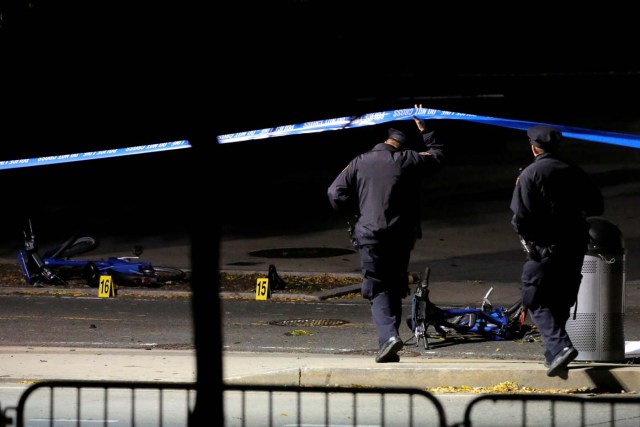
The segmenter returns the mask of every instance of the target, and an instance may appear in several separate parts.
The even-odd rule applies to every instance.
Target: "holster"
[[[553,253],[554,249],[554,245],[546,246],[540,246],[531,241],[527,241],[521,237],[520,242],[524,250],[527,255],[528,259],[536,261],[540,261],[545,258],[550,257]]]

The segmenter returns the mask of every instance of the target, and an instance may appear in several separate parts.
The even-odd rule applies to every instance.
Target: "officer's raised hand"
[[[418,128],[421,133],[425,131],[426,129],[426,123],[424,119],[420,119],[415,115],[413,115],[413,118]],[[421,104],[419,105],[415,104],[417,105],[414,105],[414,108],[418,109],[418,108],[422,109],[422,105]]]

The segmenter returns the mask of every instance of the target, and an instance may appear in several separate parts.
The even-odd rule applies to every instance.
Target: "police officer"
[[[576,301],[582,277],[582,266],[589,240],[589,224],[586,217],[602,215],[604,209],[603,198],[599,189],[582,169],[556,155],[563,137],[562,133],[554,127],[546,125],[537,125],[528,129],[527,133],[534,160],[520,174],[517,180],[510,205],[513,215],[511,223],[528,255],[522,270],[522,305],[528,309],[540,333],[544,347],[545,364],[548,368],[547,375],[566,377],[568,364],[577,357],[578,351],[574,348],[565,328],[572,307]]]
[[[404,346],[398,331],[402,315],[402,299],[409,294],[408,267],[411,253],[417,239],[421,238],[421,180],[439,169],[444,158],[442,146],[437,139],[433,130],[427,130],[425,122],[414,115],[414,120],[423,138],[424,148],[421,152],[407,148],[407,136],[398,129],[389,128],[386,141],[377,144],[370,150],[352,159],[345,169],[337,176],[328,189],[328,197],[333,208],[357,217],[352,231],[355,246],[359,249],[363,279],[361,290],[362,296],[369,300],[373,323],[377,329],[379,350],[374,361],[380,363],[399,362],[398,351]]]

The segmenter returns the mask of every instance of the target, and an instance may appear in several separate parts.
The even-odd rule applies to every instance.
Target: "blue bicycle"
[[[440,308],[430,301],[429,294],[429,284],[430,268],[426,267],[421,277],[412,296],[411,314],[407,319],[407,324],[416,339],[416,347],[422,339],[425,349],[429,349],[429,328],[432,326],[440,339],[445,339],[454,334],[465,336],[471,335],[489,340],[497,340],[514,339],[525,335],[528,330],[525,324],[526,313],[520,300],[506,308],[500,306],[494,308],[489,299],[492,288],[487,292],[482,301],[480,308]]]
[[[57,248],[48,251],[41,255],[38,249],[31,221],[28,219],[28,227],[23,231],[24,237],[24,247],[17,252],[18,263],[26,282],[35,286],[54,285],[67,285],[68,281],[76,279],[83,280],[90,287],[98,288],[101,276],[111,276],[115,285],[159,287],[165,284],[181,281],[187,279],[187,271],[178,268],[165,266],[154,266],[149,261],[140,261],[139,256],[142,252],[142,247],[136,246],[134,256],[124,257],[110,257],[98,260],[80,260],[72,257],[86,253],[96,248],[98,244],[95,238],[88,236],[81,236],[73,235]]]

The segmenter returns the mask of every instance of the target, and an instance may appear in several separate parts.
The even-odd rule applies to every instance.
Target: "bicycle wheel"
[[[84,269],[84,278],[88,287],[97,288],[99,285],[99,281],[101,273],[98,267],[93,262],[89,262]]]
[[[114,284],[121,286],[139,286],[156,287],[160,285],[152,269],[146,270],[137,270],[131,269],[127,271],[126,269],[110,267],[109,273],[112,277]]]
[[[72,257],[94,250],[98,245],[98,244],[94,237],[86,236],[76,238],[68,247],[67,247],[58,252],[55,252],[52,257],[57,258],[68,258]]]
[[[155,274],[155,277],[159,285],[163,284],[167,284],[173,282],[177,282],[183,280],[187,277],[187,273],[183,270],[178,268],[165,266],[157,266],[153,265],[153,270]]]
[[[508,321],[508,325],[517,325],[521,326],[524,324],[526,313],[523,308],[521,301],[518,301],[508,308],[505,312]]]

